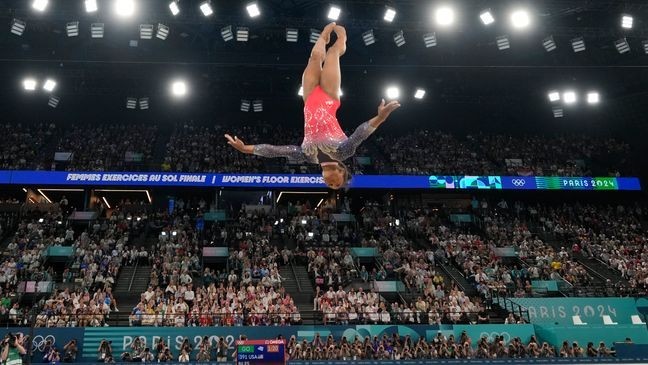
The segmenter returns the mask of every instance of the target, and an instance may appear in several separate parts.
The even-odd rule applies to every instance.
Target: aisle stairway
[[[126,266],[121,269],[120,275],[115,285],[115,288],[113,292],[117,301],[120,311],[124,311],[128,312],[139,302],[140,294],[146,291],[149,282],[151,270],[151,266]]]

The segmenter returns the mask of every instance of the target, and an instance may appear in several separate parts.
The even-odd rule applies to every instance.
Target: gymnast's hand
[[[402,105],[398,101],[394,100],[386,104],[384,98],[378,108],[378,112],[377,116],[370,121],[370,125],[375,128],[376,128],[386,120],[392,112],[399,108]]]
[[[228,134],[225,134],[225,138],[229,141],[227,143],[237,150],[243,153],[250,154],[252,154],[254,149],[254,145],[247,145],[241,140],[240,140],[237,136],[233,137]]]

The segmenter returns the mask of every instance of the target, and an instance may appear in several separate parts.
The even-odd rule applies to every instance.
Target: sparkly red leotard
[[[286,157],[294,161],[300,161],[304,160],[313,163],[320,163],[318,155],[324,154],[334,161],[343,161],[352,156],[359,145],[374,132],[375,128],[370,126],[368,122],[361,124],[350,137],[347,137],[340,126],[335,114],[340,106],[340,101],[332,98],[318,85],[307,98],[304,109],[304,138],[301,146],[276,146],[264,144],[255,145],[254,154],[266,157]]]

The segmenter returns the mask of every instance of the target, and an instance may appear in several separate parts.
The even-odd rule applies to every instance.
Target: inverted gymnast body
[[[340,93],[341,81],[340,58],[346,51],[346,30],[341,26],[331,23],[326,26],[313,48],[302,79],[304,107],[304,138],[301,146],[277,146],[264,144],[248,145],[236,136],[225,135],[229,145],[241,152],[266,157],[284,157],[300,162],[307,161],[321,166],[323,179],[329,188],[338,189],[347,185],[351,176],[343,161],[354,155],[356,148],[374,132],[400,104],[397,100],[386,103],[384,98],[379,106],[377,115],[359,126],[351,136],[347,137],[341,128],[335,114],[340,106]],[[337,40],[327,51],[326,48],[332,32],[336,32]]]

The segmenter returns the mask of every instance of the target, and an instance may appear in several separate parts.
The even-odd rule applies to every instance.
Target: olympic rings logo
[[[512,179],[512,184],[517,187],[521,187],[525,185],[526,181],[523,179]]]
[[[496,338],[500,336],[502,336],[504,340],[504,343],[508,343],[511,339],[511,335],[507,332],[498,333],[496,332],[486,333],[488,332],[484,332],[480,333],[479,337],[482,338],[486,337],[489,342],[492,342]]]
[[[37,349],[42,352],[43,352],[48,341],[50,342],[50,345],[54,345],[56,340],[54,336],[52,335],[43,336],[41,335],[36,335],[32,340],[32,342],[33,348]]]

